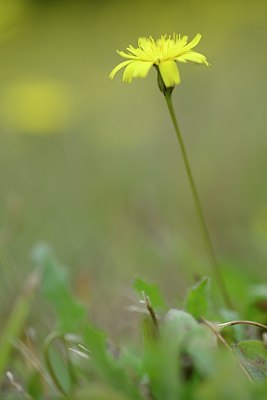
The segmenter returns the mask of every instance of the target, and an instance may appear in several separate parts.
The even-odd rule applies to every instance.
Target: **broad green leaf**
[[[120,360],[113,356],[108,349],[106,336],[105,333],[92,326],[87,324],[84,331],[84,337],[85,343],[90,353],[90,358],[92,361],[92,366],[103,380],[107,384],[113,389],[128,395],[130,399],[137,400],[143,399],[139,392],[138,386],[130,379],[124,366],[120,365]]]
[[[166,305],[164,299],[161,294],[158,286],[155,284],[148,283],[140,279],[136,279],[134,286],[135,290],[142,295],[144,293],[148,296],[151,302],[152,307],[155,309],[165,309]]]
[[[120,356],[118,360],[121,367],[128,370],[134,371],[134,373],[137,377],[137,375],[141,376],[142,357],[143,353],[137,350],[139,349],[132,348],[130,344],[123,346],[120,350]]]
[[[186,311],[194,316],[194,318],[199,319],[202,317],[206,316],[209,311],[210,303],[209,304],[210,298],[210,279],[207,277],[205,277],[190,289],[187,295],[185,303],[185,307]]]
[[[152,394],[151,398],[158,400],[166,399],[171,400],[177,400],[180,396],[179,365],[179,359],[178,346],[173,337],[169,337],[166,332],[159,340],[155,340],[147,341],[144,351],[143,362],[143,373],[146,378],[145,383],[149,386],[149,390]]]
[[[39,245],[34,250],[33,256],[36,263],[41,269],[42,275],[41,289],[43,294],[52,304],[57,316],[58,330],[65,332],[79,332],[79,328],[81,328],[86,318],[86,312],[85,308],[72,294],[69,285],[68,277],[65,270],[58,262],[49,247],[45,245]]]
[[[164,324],[161,326],[161,330],[165,336],[166,334],[169,340],[173,340],[176,344],[181,345],[184,341],[198,325],[198,323],[192,315],[182,310],[174,309],[170,309],[166,315],[164,320]]]
[[[215,358],[215,354],[217,350],[217,339],[213,332],[206,326],[199,323],[197,327],[194,327],[190,335],[186,344],[186,351],[191,357],[193,361],[193,364],[200,376],[208,376],[212,374],[216,362]]]
[[[238,355],[243,363],[245,367],[251,376],[255,381],[261,381],[267,378],[267,349],[266,345],[262,342],[257,340],[246,340],[248,341],[243,341],[239,343],[235,347]]]
[[[181,310],[172,309],[167,313],[164,324],[161,330],[163,339],[176,344],[177,350],[190,356],[194,365],[199,372],[201,376],[211,373],[214,363],[214,352],[216,348],[216,338],[212,332],[207,327],[202,324],[197,322],[191,314]]]
[[[200,385],[197,386],[194,391],[194,400],[260,400],[251,396],[250,391],[252,387],[251,383],[247,378],[234,357],[231,353],[221,348],[216,355],[213,372],[208,378],[202,380]],[[191,398],[186,399],[191,400]]]

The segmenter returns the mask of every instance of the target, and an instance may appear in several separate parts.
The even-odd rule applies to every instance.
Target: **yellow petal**
[[[202,63],[208,66],[210,65],[207,60],[205,56],[197,52],[191,51],[190,51],[186,53],[181,55],[181,56],[176,57],[176,61],[177,60],[180,62],[185,62],[190,61],[198,63]]]
[[[183,53],[185,51],[188,51],[195,47],[199,42],[201,39],[202,35],[198,33],[192,40],[192,41],[187,44],[183,49]]]
[[[135,63],[135,67],[133,76],[136,77],[145,78],[147,75],[152,66],[153,66],[153,62],[151,61],[143,62],[142,60],[141,62],[137,62]]]
[[[127,47],[127,49],[129,52],[133,54],[132,58],[139,59],[139,61],[151,61],[152,56],[148,54],[141,48],[134,48],[131,46]]]
[[[146,77],[153,64],[152,62],[134,61],[132,61],[126,68],[123,75],[123,81],[130,83],[134,77],[138,77],[142,78]]]
[[[140,58],[144,59],[148,61],[152,61],[154,57],[155,46],[155,42],[154,39],[150,37],[150,38],[141,37],[140,39],[139,37],[138,44],[140,51],[141,49],[142,54],[140,54]]]
[[[151,38],[142,37],[140,38],[139,38],[138,42],[138,46],[141,48],[146,51],[146,50],[150,50],[151,48],[151,47],[155,46],[155,44],[154,39],[150,37]]]
[[[173,87],[178,84],[180,83],[180,76],[178,68],[175,61],[169,60],[159,63],[159,70],[164,83],[167,88],[169,87]]]
[[[136,55],[128,54],[123,51],[116,50],[118,51],[116,51],[121,57],[131,59],[135,59],[136,57]]]
[[[178,49],[184,48],[184,46],[186,46],[188,40],[188,36],[183,35],[185,36],[180,37],[180,35],[176,35],[175,39],[175,44],[176,48],[180,48]]]
[[[117,65],[111,72],[109,76],[110,79],[113,79],[116,73],[125,66],[133,62],[132,60],[126,60],[128,61],[124,61]]]

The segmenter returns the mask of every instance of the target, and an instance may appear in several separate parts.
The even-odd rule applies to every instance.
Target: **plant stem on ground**
[[[171,119],[172,120],[177,137],[180,147],[187,175],[191,189],[198,219],[201,230],[206,247],[208,253],[211,266],[222,296],[227,307],[232,309],[234,308],[226,287],[222,276],[219,264],[217,260],[207,226],[204,215],[200,199],[193,176],[185,146],[177,120],[174,110],[172,100],[172,90],[167,90],[164,95],[167,105]]]

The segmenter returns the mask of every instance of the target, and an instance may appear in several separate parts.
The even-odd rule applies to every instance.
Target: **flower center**
[[[158,65],[167,59],[165,58],[167,57],[157,55],[154,59],[154,65]]]

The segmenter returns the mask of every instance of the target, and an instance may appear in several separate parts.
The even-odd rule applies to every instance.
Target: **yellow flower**
[[[131,44],[127,47],[128,53],[117,50],[117,53],[128,60],[121,63],[115,67],[109,76],[112,80],[117,72],[124,67],[126,67],[124,71],[122,81],[130,83],[132,79],[138,77],[142,78],[146,77],[152,66],[154,65],[160,74],[166,88],[171,88],[180,83],[180,76],[176,61],[185,63],[190,61],[210,66],[205,56],[192,50],[199,42],[201,38],[200,34],[196,35],[191,42],[188,43],[188,37],[175,34],[171,36],[162,35],[156,42],[152,37],[147,38],[143,37],[138,39],[138,47],[134,48]]]

